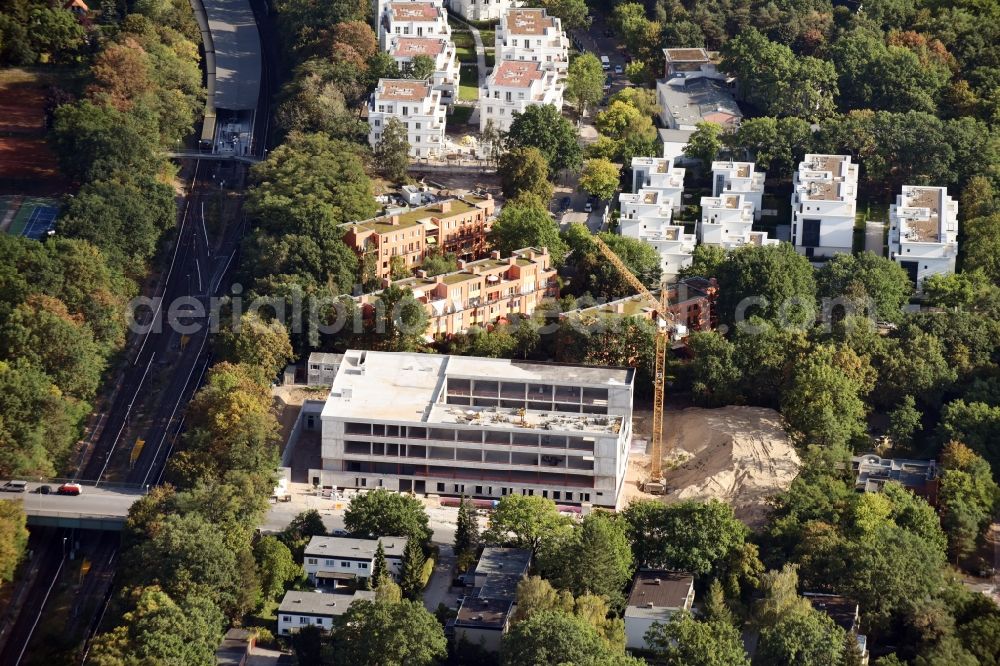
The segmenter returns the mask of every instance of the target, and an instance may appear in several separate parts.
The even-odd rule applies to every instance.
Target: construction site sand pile
[[[789,438],[782,427],[780,415],[774,410],[754,407],[726,407],[715,409],[690,408],[669,414],[670,425],[667,430],[672,451],[664,463],[668,502],[689,499],[705,500],[715,498],[729,503],[739,518],[751,525],[759,524],[766,515],[768,497],[787,489],[797,474],[799,466],[799,458]]]

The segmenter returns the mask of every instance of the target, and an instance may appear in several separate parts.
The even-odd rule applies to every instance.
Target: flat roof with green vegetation
[[[451,203],[451,210],[447,213],[442,213],[441,204],[446,202],[439,202],[413,209],[398,215],[400,223],[393,225],[390,221],[392,216],[388,215],[352,224],[362,229],[369,230],[379,233],[386,233],[396,230],[400,230],[414,227],[422,221],[432,218],[448,218],[477,210],[475,203],[486,200],[479,197],[470,196],[468,201],[460,199],[453,199],[445,200]]]

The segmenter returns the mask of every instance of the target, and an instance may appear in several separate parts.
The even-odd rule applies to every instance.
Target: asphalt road
[[[81,496],[64,496],[53,493],[47,494],[36,493],[36,489],[42,485],[49,485],[54,491],[57,484],[29,483],[27,493],[0,493],[0,500],[20,500],[27,515],[81,515],[99,517],[125,517],[129,508],[143,493],[138,490],[101,487],[84,487]]]

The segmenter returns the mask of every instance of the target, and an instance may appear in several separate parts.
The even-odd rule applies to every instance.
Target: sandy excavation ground
[[[753,407],[725,407],[714,409],[691,408],[666,412],[667,451],[664,456],[663,467],[668,493],[660,499],[668,502],[689,499],[720,499],[730,504],[738,517],[751,526],[760,524],[766,515],[768,497],[788,488],[798,471],[799,459],[787,435],[782,428],[780,415],[775,410]],[[649,455],[633,450],[628,466],[623,506],[637,498],[652,498],[637,487],[649,474]],[[634,430],[638,439],[651,431],[650,414],[636,414]]]

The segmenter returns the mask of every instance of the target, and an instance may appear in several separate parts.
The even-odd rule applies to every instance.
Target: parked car
[[[37,493],[46,495],[51,493],[52,489],[50,485],[40,485],[36,490]]]
[[[0,491],[7,492],[17,492],[22,493],[26,491],[27,483],[26,481],[16,480],[6,481],[0,488]]]
[[[339,537],[346,537],[350,536],[350,533],[344,529],[337,528],[332,531],[332,536]]]
[[[593,206],[592,202],[588,201],[585,205],[584,207],[584,211],[588,213],[589,213],[593,211]]]
[[[75,483],[65,483],[58,487],[57,494],[61,495],[76,496],[82,494],[82,485]]]
[[[619,75],[623,73],[623,69],[622,65],[615,65],[614,70],[615,74],[619,74]]]
[[[571,205],[571,198],[567,196],[562,198],[560,202],[560,210],[564,211],[569,209]]]

